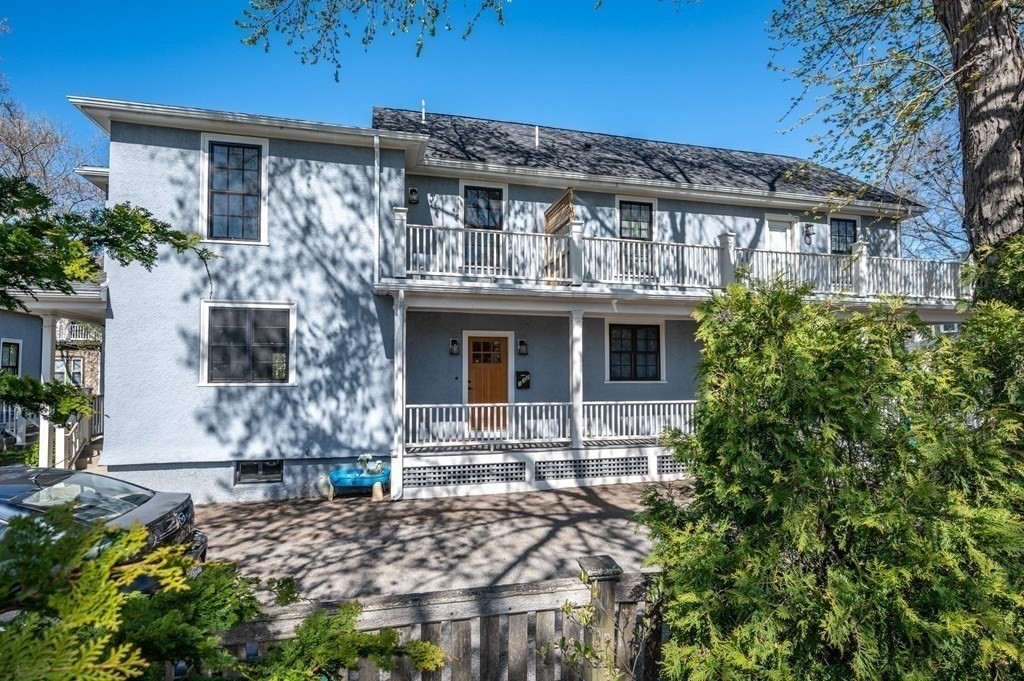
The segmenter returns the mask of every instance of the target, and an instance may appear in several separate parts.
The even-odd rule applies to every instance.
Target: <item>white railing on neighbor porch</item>
[[[657,439],[667,429],[676,429],[689,433],[692,427],[695,401],[687,400],[668,401],[584,402],[584,418],[583,439],[588,440],[629,439]]]
[[[495,230],[451,228],[407,225],[407,273],[421,275],[499,278],[567,283],[569,279],[568,264],[568,237],[541,233],[510,232]]]
[[[767,280],[778,276],[797,284],[810,284],[815,292],[826,293],[854,292],[854,269],[855,261],[852,255],[771,251],[756,249],[737,249],[737,263],[748,268],[748,276],[757,280]]]
[[[571,436],[569,422],[570,404],[558,402],[508,404],[472,404],[408,405],[406,409],[406,444],[413,446],[442,445],[487,445],[501,443],[525,444],[569,441]]]
[[[93,436],[99,436],[103,434],[104,430],[104,398],[102,394],[95,394],[93,397],[93,402],[92,406],[93,412],[90,418],[90,429]]]
[[[24,445],[26,441],[26,436],[27,420],[19,406],[4,403],[0,403],[0,429],[16,437],[16,445]]]
[[[641,284],[680,288],[711,288],[720,286],[722,281],[720,248],[711,246],[621,239],[583,237],[584,281],[607,284]]]

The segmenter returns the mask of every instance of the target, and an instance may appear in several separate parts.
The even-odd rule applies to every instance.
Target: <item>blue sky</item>
[[[791,122],[780,122],[797,87],[769,69],[770,41],[765,28],[772,3],[761,0],[711,0],[677,9],[670,3],[653,0],[608,0],[596,11],[592,0],[515,0],[509,7],[504,27],[487,16],[466,42],[456,30],[430,43],[417,59],[412,36],[382,37],[366,52],[356,42],[346,45],[341,83],[335,83],[331,67],[303,65],[279,39],[269,52],[243,45],[234,21],[245,0],[181,0],[172,4],[148,2],[23,2],[3,8],[12,32],[0,39],[0,69],[7,75],[14,97],[30,108],[67,122],[82,141],[94,140],[97,130],[64,100],[69,93],[368,125],[372,105],[418,108],[423,97],[429,110],[716,146],[807,156],[812,152],[807,129],[780,134]]]

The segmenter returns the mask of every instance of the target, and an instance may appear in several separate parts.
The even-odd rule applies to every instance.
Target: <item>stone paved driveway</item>
[[[644,531],[629,519],[638,510],[642,485],[616,485],[544,492],[371,504],[367,497],[238,504],[213,504],[198,508],[198,526],[209,535],[209,558],[237,561],[246,573],[266,577],[291,575],[298,579],[304,596],[320,600],[429,591],[520,582],[575,576],[578,555],[604,553],[613,556],[626,571],[638,569],[650,546]]]

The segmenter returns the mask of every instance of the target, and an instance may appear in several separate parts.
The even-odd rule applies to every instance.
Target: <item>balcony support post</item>
[[[54,376],[56,353],[56,319],[50,315],[42,315],[42,330],[40,380],[44,383],[52,381]],[[50,456],[54,446],[53,433],[48,412],[45,411],[39,415],[39,459],[38,466],[43,467],[49,467],[54,464]]]
[[[860,297],[864,297],[870,294],[868,283],[869,283],[869,265],[868,244],[863,241],[858,241],[853,244],[853,259],[852,286],[854,294]]]
[[[394,298],[393,387],[393,440],[391,461],[390,487],[392,500],[400,500],[403,494],[403,472],[405,448],[406,376],[406,335],[407,305],[404,291],[399,291]]]
[[[721,287],[724,288],[735,282],[736,278],[737,259],[736,242],[736,234],[731,232],[726,232],[719,235],[720,251],[720,261]]]
[[[570,416],[571,448],[576,449],[581,449],[583,445],[584,410],[583,403],[583,310],[571,310],[570,315],[570,375],[571,407]]]
[[[583,253],[583,220],[576,218],[571,220],[570,234],[571,238],[569,243],[570,251],[570,267],[571,285],[576,286],[582,285],[583,281],[584,262]]]
[[[403,278],[407,276],[407,268],[406,255],[407,249],[406,244],[407,240],[408,210],[406,207],[394,207],[395,229],[395,233],[393,257],[393,276],[397,278]]]

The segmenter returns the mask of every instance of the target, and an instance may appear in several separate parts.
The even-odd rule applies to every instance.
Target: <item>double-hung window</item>
[[[660,325],[643,325],[609,324],[609,381],[661,381],[661,368]]]
[[[210,302],[205,304],[205,381],[211,384],[285,384],[293,382],[294,328],[294,306],[287,304],[271,304],[251,306]]]
[[[206,240],[238,243],[268,244],[267,225],[268,160],[269,139],[203,133],[202,140],[200,213],[202,229]]]
[[[66,359],[59,359],[55,360],[54,376],[54,381],[58,383],[69,383],[76,386],[82,386],[84,381],[84,360],[78,356]]]
[[[20,342],[12,341],[3,341],[0,347],[0,371],[17,376],[20,375],[20,354],[21,346]]]
[[[834,254],[853,254],[853,244],[857,241],[857,220],[848,218],[832,218],[830,221],[830,230],[831,252]]]

